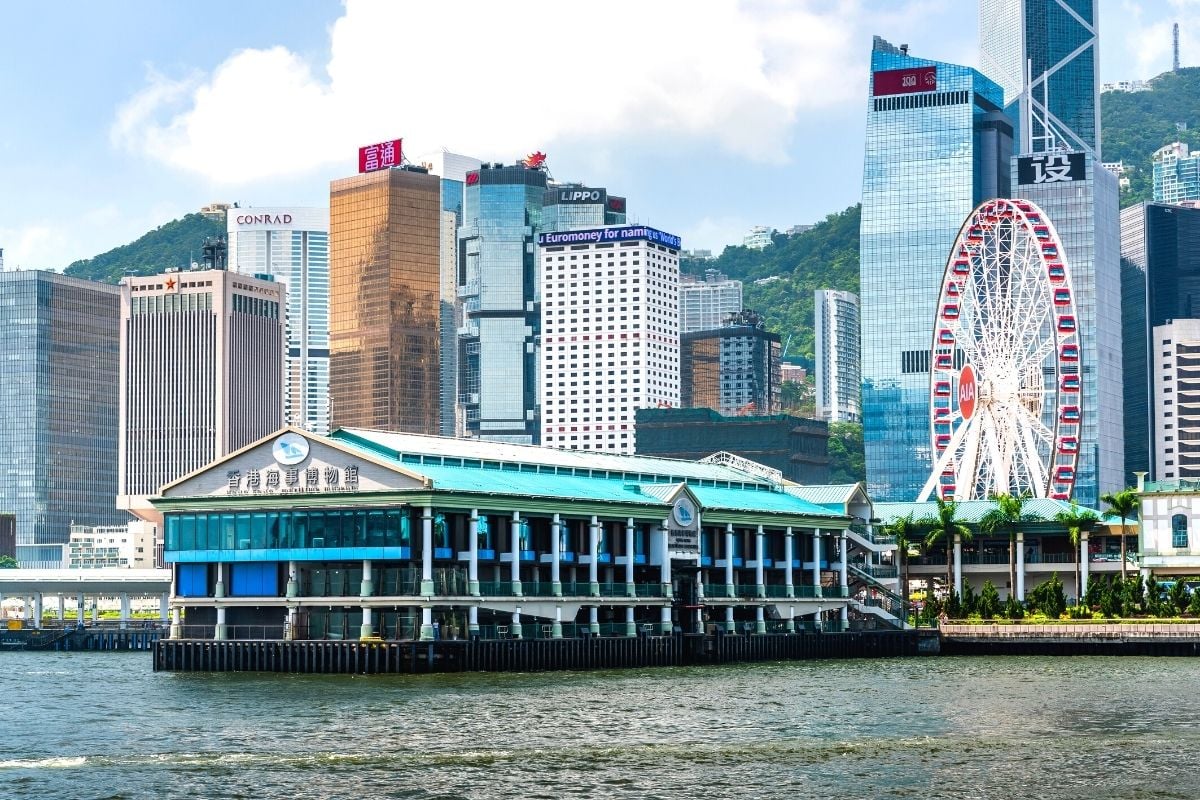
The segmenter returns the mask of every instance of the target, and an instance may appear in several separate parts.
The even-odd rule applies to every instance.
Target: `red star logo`
[[[176,282],[173,278],[169,278],[166,282],[166,289],[174,289]]]

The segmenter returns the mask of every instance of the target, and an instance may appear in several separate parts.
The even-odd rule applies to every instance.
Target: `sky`
[[[628,198],[629,218],[682,236],[685,248],[721,249],[758,224],[781,228],[817,221],[859,201],[871,37],[878,34],[920,57],[977,65],[977,2],[967,0],[608,0],[601,5],[547,0],[403,2],[384,0],[207,0],[203,3],[133,0],[103,2],[0,3],[0,242],[7,268],[59,268],[110,249],[211,202],[237,202],[244,206],[327,206],[329,181],[357,172],[357,146],[400,137],[412,161],[442,149],[508,164],[533,151],[545,151],[553,178],[601,186]],[[1100,81],[1149,78],[1171,68],[1171,22],[1180,21],[1182,64],[1200,62],[1200,0],[1100,0]]]

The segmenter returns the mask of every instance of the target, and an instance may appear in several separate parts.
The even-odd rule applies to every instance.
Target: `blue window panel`
[[[207,563],[199,564],[180,564],[177,568],[177,594],[181,597],[205,597],[209,596],[207,583],[208,567]]]
[[[231,563],[231,573],[230,596],[278,596],[278,569],[276,561],[265,563]]]

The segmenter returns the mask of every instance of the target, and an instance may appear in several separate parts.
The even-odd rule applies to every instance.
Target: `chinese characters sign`
[[[1018,158],[1018,184],[1023,185],[1034,185],[1076,181],[1086,179],[1086,166],[1084,153],[1049,152],[1042,154]]]
[[[873,96],[881,96],[921,92],[937,91],[937,78],[936,67],[920,67],[880,71],[873,73]]]
[[[402,152],[400,139],[390,141],[374,144],[359,148],[359,173],[367,173],[401,165]]]
[[[359,489],[359,468],[356,464],[342,467],[327,466],[323,467],[311,466],[306,468],[295,466],[279,467],[275,466],[263,469],[227,470],[227,494],[274,494],[328,492],[353,492]]]

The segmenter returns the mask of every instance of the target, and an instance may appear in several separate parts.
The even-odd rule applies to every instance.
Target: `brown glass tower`
[[[330,394],[332,427],[363,427],[437,435],[439,429],[439,281],[440,179],[420,171],[395,168],[332,181],[330,201]]]

